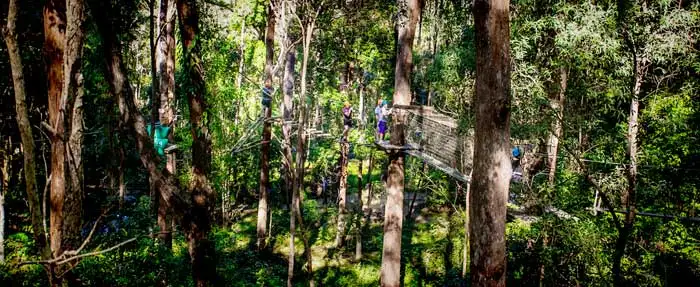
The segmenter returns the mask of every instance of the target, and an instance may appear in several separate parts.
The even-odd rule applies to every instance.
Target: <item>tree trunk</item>
[[[505,231],[506,209],[511,173],[510,153],[510,89],[509,2],[502,0],[477,0],[474,4],[476,56],[476,77],[475,92],[476,116],[474,164],[472,182],[473,191],[470,195],[469,231],[470,235],[470,268],[471,286],[505,286],[506,272],[506,252]]]
[[[4,229],[5,224],[5,220],[4,199],[9,190],[10,174],[9,175],[10,170],[11,154],[10,155],[11,147],[11,140],[9,136],[8,138],[7,146],[5,142],[1,142],[2,146],[0,148],[0,264],[4,264],[5,262],[4,241],[5,237]],[[1,141],[4,138],[0,138]]]
[[[341,158],[340,159],[340,174],[338,196],[338,207],[337,230],[335,244],[336,248],[340,248],[344,245],[347,212],[346,207],[347,180],[348,174],[348,160],[349,144],[346,142],[341,142],[340,145]]]
[[[151,120],[152,130],[154,131],[155,122],[159,120],[160,98],[159,85],[159,81],[157,77],[157,69],[156,54],[157,50],[156,43],[156,21],[155,10],[156,0],[149,0],[149,37],[150,51],[151,93],[151,110],[152,114]],[[165,5],[167,5],[167,0],[164,0],[160,2],[166,2]]]
[[[271,116],[271,105],[267,107],[263,106],[263,115],[264,124],[262,136],[260,167],[259,201],[257,219],[257,246],[258,250],[262,250],[266,248],[267,223],[268,213],[268,193],[270,188],[269,173],[270,146],[271,134],[271,124],[269,120]],[[272,82],[273,74],[274,46],[275,30],[276,21],[274,7],[274,0],[270,0],[267,13],[267,23],[265,39],[266,52],[265,73],[265,85],[269,88]]]
[[[360,231],[359,235],[358,242],[359,247],[356,246],[356,260],[361,260],[362,256],[362,237],[368,230],[371,217],[372,210],[371,205],[373,194],[373,188],[372,175],[374,160],[374,154],[370,153],[369,165],[367,175],[367,181],[369,184],[367,199],[364,205],[363,210],[363,217],[362,222],[360,227]],[[357,249],[359,249],[359,259],[357,256]]]
[[[243,20],[242,20],[240,32],[239,53],[239,57],[238,73],[236,81],[236,87],[240,89],[242,86],[243,79],[243,75],[245,71],[245,34],[246,20],[245,15],[242,15]],[[236,107],[237,111],[241,108],[240,107]]]
[[[634,70],[635,74],[632,98],[630,106],[630,112],[628,120],[628,147],[629,165],[627,171],[628,186],[626,193],[623,197],[623,203],[626,208],[626,212],[624,221],[624,225],[617,240],[613,260],[613,266],[612,270],[616,286],[622,286],[624,280],[621,268],[621,261],[624,255],[628,238],[633,230],[637,210],[636,209],[637,171],[637,158],[638,148],[637,137],[639,128],[638,124],[639,108],[639,97],[645,73],[645,63],[640,59],[635,57]]]
[[[66,190],[66,196],[64,200],[63,249],[68,250],[76,250],[82,241],[81,237],[82,219],[83,183],[82,145],[84,136],[83,124],[83,88],[82,61],[84,37],[85,4],[83,0],[69,0],[67,6],[66,43],[64,61],[64,82],[62,100],[66,104],[65,111],[70,111],[70,114],[64,114],[68,141],[65,152],[67,171],[70,177],[70,188]]]
[[[381,273],[381,285],[391,287],[400,286],[401,248],[402,225],[403,221],[404,175],[404,165],[405,155],[400,151],[394,150],[389,152],[389,163],[387,173],[387,197],[385,209],[384,230]],[[395,73],[395,91],[393,100],[395,105],[410,105],[411,99],[412,50],[415,33],[421,7],[420,0],[398,0],[399,11],[397,17],[398,46]],[[391,130],[391,144],[397,146],[403,146],[405,142],[405,135],[406,115],[404,111],[398,110],[394,114]]]
[[[200,53],[199,13],[196,0],[177,0],[177,7],[183,46],[184,62],[183,66],[188,77],[185,85],[187,93],[189,108],[191,132],[193,140],[192,147],[192,173],[191,194],[193,201],[191,216],[195,227],[187,231],[188,246],[192,264],[193,280],[196,286],[207,286],[212,285],[216,274],[214,244],[207,238],[211,229],[212,213],[216,198],[215,192],[210,185],[208,177],[211,171],[212,146],[208,125],[208,105],[205,97],[206,93],[203,68]]]
[[[282,147],[284,156],[283,165],[285,180],[285,194],[290,194],[293,188],[294,180],[293,172],[294,167],[291,146],[292,142],[291,141],[293,113],[294,80],[294,72],[296,61],[296,52],[292,47],[288,47],[286,58],[286,62],[283,81],[283,95],[282,112],[284,121],[282,129],[284,142]],[[291,43],[290,39],[287,43]],[[298,155],[301,151],[297,151]]]
[[[15,97],[15,106],[17,123],[22,142],[23,152],[23,166],[26,190],[34,239],[43,259],[49,259],[50,253],[42,227],[42,217],[36,180],[35,148],[32,129],[29,120],[29,116],[27,108],[25,86],[23,71],[24,69],[18,47],[16,30],[17,8],[18,0],[10,0],[7,21],[7,25],[4,30],[4,36],[9,56],[12,73],[13,85]],[[4,230],[4,195],[0,193],[0,229],[1,234]],[[0,262],[4,261],[4,254],[0,251]],[[3,185],[3,193],[6,193],[7,185]],[[0,250],[2,247],[2,235],[0,235]],[[10,152],[9,148],[6,152]]]
[[[302,37],[304,37],[302,53],[303,56],[302,61],[300,85],[300,119],[298,131],[297,159],[296,164],[296,174],[297,188],[293,191],[297,197],[297,216],[299,223],[300,230],[302,231],[302,238],[305,250],[304,251],[306,262],[307,275],[309,280],[309,286],[314,287],[315,285],[311,247],[309,240],[309,235],[305,228],[301,211],[299,194],[304,191],[304,186],[305,166],[306,156],[304,152],[306,145],[306,139],[307,135],[304,131],[308,120],[307,109],[307,88],[306,81],[308,70],[308,60],[310,52],[311,42],[315,28],[315,22],[317,18],[319,10],[313,18],[309,18],[302,33]],[[318,9],[323,9],[319,6]]]
[[[52,149],[52,165],[50,232],[51,242],[50,246],[54,257],[60,256],[64,250],[76,249],[79,243],[82,213],[82,140],[83,136],[82,99],[82,75],[80,71],[84,35],[83,31],[84,9],[83,2],[79,0],[64,2],[56,0],[47,1],[44,10],[44,28],[45,36],[44,51],[47,58],[48,71],[49,121],[48,128],[51,135]],[[52,278],[52,285],[62,285],[61,278]]]
[[[556,174],[557,160],[559,140],[563,137],[563,127],[565,97],[568,80],[568,69],[562,66],[559,70],[560,82],[558,92],[550,97],[550,105],[555,116],[551,124],[551,128],[548,147],[548,160],[549,172],[548,179],[550,186],[554,186]]]
[[[287,48],[286,61],[283,82],[283,95],[282,112],[284,121],[283,126],[283,135],[284,139],[283,150],[284,157],[283,164],[285,180],[285,194],[291,194],[290,211],[290,240],[288,264],[288,279],[287,284],[289,287],[293,286],[295,254],[296,218],[299,208],[299,199],[298,188],[296,187],[295,174],[291,146],[291,139],[292,129],[291,125],[293,110],[294,76],[294,69],[296,62],[296,52],[293,47],[289,46]],[[303,155],[303,150],[298,149],[296,153],[298,159]],[[286,45],[290,45],[292,41],[288,36]],[[298,129],[303,131],[303,125],[299,124]],[[286,29],[287,25],[285,22],[283,29]],[[281,33],[286,34],[286,30]]]
[[[362,79],[360,84],[359,93],[359,111],[360,123],[364,129],[366,120],[365,119],[365,95],[364,93],[365,89],[364,82],[363,84],[364,79]]]
[[[470,208],[469,201],[471,190],[471,184],[467,181],[465,191],[466,189],[465,198],[465,214],[464,212],[465,220],[464,225],[465,237],[463,249],[462,274],[461,272],[462,278],[466,280],[468,260],[469,248],[470,235],[469,230],[469,216]],[[470,178],[472,177],[470,173]]]
[[[174,32],[175,20],[174,15],[175,11],[172,0],[160,0],[159,25],[159,36],[157,39],[158,50],[157,62],[159,82],[158,87],[160,108],[159,113],[159,120],[163,126],[167,126],[171,128],[170,132],[168,136],[170,142],[174,142],[174,108],[175,97],[174,93],[175,83],[174,67],[175,61],[175,41]],[[160,230],[159,238],[169,250],[172,246],[172,237],[169,218],[171,212],[167,207],[162,195],[159,198],[157,222]],[[167,171],[172,174],[176,174],[176,157],[175,153],[171,152],[166,154],[167,161],[166,166]]]
[[[160,105],[159,101],[158,82],[156,78],[156,65],[155,22],[155,0],[148,0],[149,16],[149,47],[151,82],[151,95],[150,102],[151,114],[150,127],[153,132],[153,136],[155,139],[155,134],[156,120],[158,122]],[[149,178],[151,202],[151,210],[155,212],[156,216],[158,216],[160,212],[159,207],[159,196],[156,191],[154,180]],[[120,210],[122,207],[123,200],[120,200]]]
[[[298,202],[298,194],[296,184],[293,188],[292,194],[292,198],[290,206],[290,226],[289,233],[290,237],[289,248],[288,262],[287,287],[293,287],[294,270],[295,260],[295,246],[296,224],[296,217],[298,209],[297,200]]]
[[[363,160],[359,160],[358,179],[358,184],[357,188],[358,198],[357,206],[355,214],[356,214],[355,227],[355,244],[356,242],[355,251],[355,260],[358,261],[360,260],[362,256],[361,229],[362,225],[363,211],[363,202],[362,198],[363,188]]]
[[[62,252],[61,245],[63,218],[63,204],[66,192],[65,165],[65,142],[62,136],[65,130],[63,118],[60,114],[61,96],[64,78],[64,68],[63,63],[65,44],[65,30],[58,27],[66,27],[66,1],[52,0],[46,2],[43,13],[44,21],[44,51],[47,67],[49,124],[53,131],[51,139],[51,156],[50,229],[50,247],[53,257],[60,256]],[[57,284],[61,282],[51,282]]]

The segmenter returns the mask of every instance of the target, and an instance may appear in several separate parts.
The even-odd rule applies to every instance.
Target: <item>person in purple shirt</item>
[[[343,133],[343,141],[347,141],[349,131],[352,126],[352,110],[351,105],[347,100],[344,104],[344,108],[342,109],[343,117],[344,130]]]

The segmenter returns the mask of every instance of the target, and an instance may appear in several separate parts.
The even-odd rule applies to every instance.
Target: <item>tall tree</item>
[[[22,142],[23,152],[23,165],[25,184],[34,238],[36,245],[40,248],[43,259],[48,259],[50,254],[45,235],[42,228],[42,215],[40,207],[36,180],[35,147],[31,125],[29,121],[29,116],[27,108],[26,93],[24,77],[24,68],[19,51],[16,29],[16,23],[18,12],[18,0],[10,0],[8,9],[7,24],[3,31],[11,66],[14,92],[15,96],[15,105],[17,124],[19,129]],[[0,204],[4,197],[0,194]],[[2,187],[6,189],[7,185]]]
[[[381,273],[381,286],[400,286],[401,248],[402,225],[403,221],[404,175],[404,164],[405,156],[401,150],[390,150],[389,155],[389,161],[386,186],[387,198],[385,210],[383,246]],[[413,45],[416,27],[421,12],[422,0],[398,0],[397,28],[398,32],[397,43],[397,55],[396,59],[393,101],[395,105],[410,105],[411,99],[411,75],[413,67]],[[395,146],[405,146],[405,129],[407,117],[406,112],[399,109],[395,111],[391,128],[391,144]]]
[[[505,286],[506,272],[506,253],[505,230],[506,208],[511,172],[511,166],[509,154],[510,146],[510,80],[509,1],[501,0],[476,0],[474,4],[476,63],[475,100],[476,112],[476,121],[474,143],[474,159],[472,183],[469,202],[470,266],[471,286]]]
[[[50,247],[54,257],[60,257],[65,250],[76,250],[80,241],[82,213],[83,185],[82,147],[83,135],[83,77],[81,72],[84,29],[85,8],[82,0],[73,0],[67,1],[49,0],[44,7],[44,50],[46,58],[48,74],[49,123],[44,125],[49,132],[52,146],[51,175]],[[62,285],[62,278],[56,277],[51,279],[53,285]]]
[[[263,106],[263,127],[260,162],[259,200],[257,218],[257,249],[261,250],[266,248],[267,222],[269,210],[268,203],[268,193],[270,188],[269,169],[271,130],[271,102]],[[271,93],[271,88],[273,75],[274,43],[276,19],[274,8],[275,6],[275,0],[271,0],[267,6],[267,17],[265,39],[266,54],[265,59],[265,73],[264,78],[265,88],[262,93]]]
[[[61,102],[62,114],[65,118],[65,122],[67,143],[65,153],[67,169],[70,179],[70,187],[67,191],[64,201],[63,227],[65,248],[76,249],[81,242],[82,215],[83,185],[84,174],[82,156],[82,149],[84,134],[83,97],[84,93],[83,84],[82,65],[83,45],[85,36],[84,32],[85,10],[84,0],[68,0],[66,10],[66,16],[67,22],[65,34],[66,38],[64,56],[64,82]],[[70,114],[64,114],[69,110]]]
[[[174,92],[175,84],[175,38],[174,34],[175,22],[175,15],[174,2],[171,0],[161,0],[160,5],[157,44],[158,48],[157,61],[158,75],[159,79],[160,107],[159,114],[161,125],[170,127],[169,141],[173,143],[174,125],[174,114],[175,96]],[[159,237],[169,249],[172,244],[172,236],[170,232],[170,227],[169,214],[171,213],[167,208],[167,204],[163,201],[163,196],[159,196],[158,212],[158,216],[157,220],[160,231]],[[173,152],[166,154],[167,161],[166,166],[169,173],[175,174],[176,170],[176,158]]]
[[[301,238],[304,245],[304,256],[306,260],[306,269],[310,287],[316,286],[313,274],[313,264],[311,251],[310,236],[304,224],[301,207],[301,193],[304,189],[305,168],[307,140],[308,134],[306,130],[308,118],[307,109],[307,86],[306,81],[308,69],[308,59],[311,47],[311,43],[316,26],[316,21],[324,6],[324,1],[305,1],[297,2],[299,7],[295,7],[295,11],[301,12],[302,16],[295,14],[300,25],[302,45],[302,62],[300,79],[299,114],[298,134],[297,135],[297,151],[294,176],[295,182],[292,189],[292,216],[291,220],[298,226],[301,232]],[[288,282],[288,286],[291,282],[291,276]]]
[[[293,109],[294,79],[294,69],[296,62],[296,50],[292,47],[287,46],[286,62],[282,86],[283,92],[283,101],[282,105],[283,119],[283,134],[284,140],[283,149],[284,159],[283,163],[285,175],[285,194],[291,194],[290,209],[290,246],[288,262],[288,277],[287,286],[293,286],[292,282],[294,275],[295,251],[296,221],[297,203],[298,197],[294,190],[296,190],[295,186],[295,166],[293,163],[291,144],[291,138],[292,134],[291,125]],[[297,149],[297,158],[304,152]],[[290,45],[291,41],[288,36],[286,45]],[[285,32],[286,33],[287,23],[283,23]],[[303,131],[303,125],[299,125],[298,128]]]
[[[296,59],[296,51],[293,47],[287,46],[286,62],[282,84],[283,98],[281,109],[282,107],[283,123],[282,129],[283,135],[283,152],[284,158],[283,162],[285,181],[285,192],[287,195],[291,194],[292,186],[294,183],[293,175],[294,169],[291,144],[293,112],[294,82],[294,78]],[[288,39],[286,45],[291,45],[291,39]]]
[[[11,138],[8,136],[6,141],[4,136],[0,138],[0,212],[0,264],[5,263],[5,223],[5,197],[9,190],[10,175],[11,149]]]
[[[193,276],[196,286],[207,286],[212,284],[216,273],[214,255],[214,244],[207,238],[211,227],[213,207],[216,202],[215,192],[212,188],[208,178],[211,171],[212,150],[211,143],[211,137],[208,127],[208,106],[206,102],[204,72],[200,56],[201,38],[199,24],[199,13],[196,0],[177,0],[177,6],[183,49],[183,67],[187,76],[186,88],[189,108],[191,133],[193,138],[192,151],[192,180],[190,190],[193,201],[191,214],[193,222],[193,228],[187,232],[187,237],[192,266]]]
[[[346,206],[347,202],[348,170],[348,163],[349,143],[343,140],[340,144],[340,174],[338,196],[338,205],[337,230],[335,244],[336,248],[340,248],[344,245],[347,221],[347,211]]]
[[[46,58],[48,83],[49,127],[51,131],[51,176],[50,195],[51,199],[50,228],[50,247],[54,257],[59,256],[61,252],[61,238],[63,219],[63,203],[66,191],[65,176],[65,159],[64,155],[65,145],[62,135],[64,131],[64,120],[60,114],[61,96],[64,71],[63,62],[65,43],[65,33],[64,28],[66,24],[65,1],[49,0],[44,8],[43,14],[44,18],[44,53]]]
[[[554,185],[556,177],[557,160],[559,148],[559,142],[563,135],[563,124],[566,92],[568,80],[568,68],[562,65],[559,69],[559,80],[558,87],[555,91],[551,93],[549,98],[550,106],[554,113],[554,117],[551,123],[547,156],[548,154],[548,164],[549,170],[548,179],[550,186]]]

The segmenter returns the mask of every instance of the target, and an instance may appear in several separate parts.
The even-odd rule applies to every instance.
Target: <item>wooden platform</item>
[[[419,147],[414,146],[409,144],[407,144],[403,146],[394,145],[387,141],[375,141],[374,144],[380,149],[386,151],[404,151],[415,150],[419,150]]]
[[[422,152],[418,150],[406,150],[405,152],[410,155],[414,156],[423,160],[429,165],[462,182],[466,183],[470,183],[470,178],[460,172],[456,169],[449,166],[427,154]]]

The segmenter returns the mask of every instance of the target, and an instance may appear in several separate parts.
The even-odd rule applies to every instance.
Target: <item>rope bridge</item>
[[[469,182],[469,178],[472,168],[473,142],[472,137],[458,134],[458,124],[456,120],[428,106],[407,105],[396,105],[391,109],[405,112],[407,124],[405,133],[407,145],[403,147],[396,147],[384,142],[376,142],[381,148],[387,150],[401,150],[410,155],[420,158],[429,165],[442,171],[448,175],[463,182]]]

